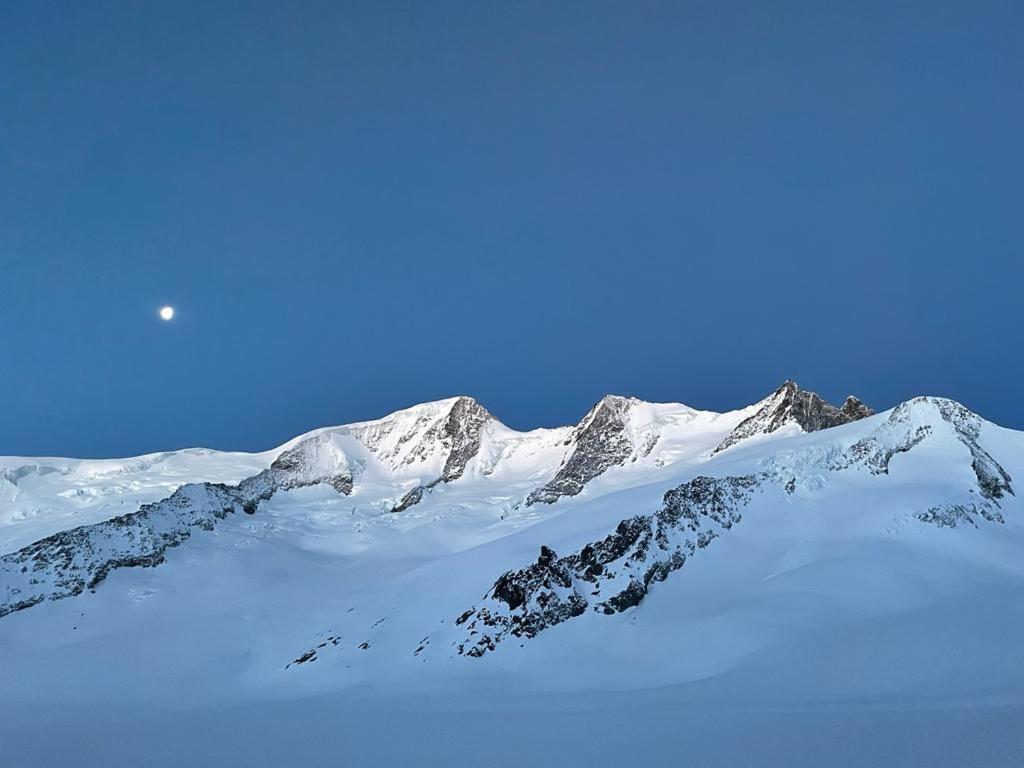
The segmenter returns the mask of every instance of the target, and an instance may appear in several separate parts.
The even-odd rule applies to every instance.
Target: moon
[[[163,306],[159,311],[159,315],[162,320],[166,321],[170,321],[174,317],[175,311],[172,306]]]

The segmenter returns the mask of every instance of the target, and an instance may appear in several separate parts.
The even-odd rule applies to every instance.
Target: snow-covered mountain
[[[146,732],[152,722],[134,711],[139,702],[179,712],[239,712],[232,722],[307,723],[314,704],[365,723],[395,706],[393,696],[437,696],[481,727],[462,706],[483,699],[527,729],[545,728],[546,701],[583,709],[617,756],[663,755],[654,746],[610,736],[613,722],[642,733],[642,721],[599,703],[634,695],[627,709],[674,711],[714,731],[709,705],[757,730],[781,707],[836,706],[855,719],[884,706],[915,712],[944,707],[962,720],[967,703],[1004,707],[1012,719],[1024,711],[1024,669],[1017,650],[1024,636],[1024,513],[1015,479],[1024,471],[1024,434],[996,426],[949,399],[921,396],[878,414],[852,396],[838,407],[789,381],[755,405],[724,414],[607,395],[574,426],[519,432],[508,428],[471,397],[458,397],[408,408],[378,420],[316,430],[264,454],[238,454],[195,449],[120,460],[0,458],[0,719],[28,731],[63,707],[105,702]],[[436,721],[430,732],[468,739],[464,758],[488,764],[518,764],[515,753],[489,751],[454,719]],[[696,755],[734,765],[724,744]],[[492,699],[496,691],[524,702],[528,714]],[[962,739],[949,738],[942,755],[964,755]],[[354,715],[345,702],[357,693],[366,710]],[[377,748],[412,759],[400,743]],[[196,755],[186,744],[167,764]]]
[[[746,439],[760,435],[767,435],[786,427],[807,432],[811,432],[833,427],[873,415],[874,411],[851,394],[840,408],[832,405],[815,393],[801,390],[795,382],[788,380],[771,395],[754,406],[755,412],[736,427],[715,451],[724,450]]]

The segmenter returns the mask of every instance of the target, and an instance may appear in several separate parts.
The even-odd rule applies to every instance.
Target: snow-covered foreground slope
[[[44,504],[77,483],[103,491],[98,474],[49,473],[20,488],[17,510],[35,503],[52,538],[25,545],[24,521],[0,526],[0,602],[34,601],[0,618],[0,740],[11,764],[280,765],[549,765],[1024,765],[1024,513],[1015,479],[1024,475],[1024,434],[991,425],[950,400],[919,398],[872,417],[858,407],[828,408],[786,384],[759,404],[724,415],[621,398],[604,399],[575,427],[518,434],[466,397],[420,406],[379,421],[317,431],[263,455],[175,454],[163,463],[189,462],[190,472],[139,469],[134,492],[192,482],[165,502],[158,492],[137,498],[152,507],[106,523],[97,508]],[[3,460],[8,471],[33,464],[70,467],[68,460]]]

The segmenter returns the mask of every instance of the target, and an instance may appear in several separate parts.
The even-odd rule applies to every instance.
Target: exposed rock
[[[446,417],[437,422],[426,431],[419,446],[411,452],[407,463],[415,457],[424,457],[431,451],[440,448],[446,455],[444,466],[439,477],[408,492],[391,511],[395,513],[404,511],[422,500],[424,493],[441,483],[447,483],[461,478],[469,462],[479,453],[483,429],[487,423],[493,420],[493,416],[473,398],[463,396],[456,399]]]
[[[972,504],[968,505],[952,504],[950,505],[936,506],[918,514],[917,518],[922,521],[942,527],[954,528],[963,523],[977,527],[976,518],[980,517],[990,522],[1004,523],[1005,521],[1001,512],[992,505],[984,504]]]
[[[304,653],[285,666],[285,670],[289,668],[294,664],[302,664],[317,660],[317,650],[311,650]]]
[[[640,515],[621,521],[612,534],[562,558],[545,546],[534,564],[502,574],[480,604],[462,613],[454,624],[465,628],[466,636],[457,646],[458,654],[480,658],[509,636],[530,639],[545,629],[592,611],[610,616],[642,604],[653,583],[664,580],[741,519],[741,512],[754,491],[769,483],[792,495],[797,489],[797,475],[803,473],[802,481],[819,478],[822,474],[860,466],[877,475],[887,474],[892,457],[912,450],[945,423],[970,452],[977,483],[977,495],[972,503],[943,503],[915,513],[918,520],[939,526],[978,525],[977,521],[1004,522],[997,500],[1014,493],[1008,473],[978,444],[982,423],[980,417],[953,401],[935,398],[916,398],[897,407],[865,437],[846,448],[841,445],[816,445],[774,454],[761,462],[757,474],[722,478],[698,477],[666,493],[662,507],[652,515]],[[783,407],[802,416],[804,428],[824,429],[835,418],[864,418],[871,410],[852,397],[838,410],[813,395],[785,387],[776,393]]]
[[[440,478],[441,482],[450,482],[462,476],[469,461],[476,456],[480,448],[483,427],[494,418],[487,410],[473,399],[468,397],[459,397],[441,428],[440,438],[443,445],[450,446],[448,456]]]
[[[444,410],[437,410],[442,403],[430,404],[433,408],[420,407],[397,413],[384,419],[343,428],[344,432],[356,438],[382,461],[392,466],[407,466],[432,459],[440,455],[444,456],[444,464],[439,479],[445,482],[460,478],[470,460],[478,453],[483,429],[494,417],[472,397],[463,396],[444,403]]]
[[[982,421],[980,417],[962,405],[954,401],[942,398],[929,399],[936,407],[944,420],[953,427],[961,441],[969,450],[972,456],[972,468],[975,473],[980,491],[985,498],[993,501],[1001,498],[1006,494],[1015,495],[1011,485],[1012,479],[1002,466],[986,451],[978,443]],[[928,402],[929,398],[916,398],[912,403],[923,400]]]
[[[424,492],[424,486],[420,485],[413,488],[404,495],[398,504],[391,508],[391,513],[399,513],[404,511],[417,503],[422,499]]]
[[[1005,520],[999,508],[999,500],[1014,493],[1009,474],[979,443],[982,423],[981,418],[960,404],[943,398],[919,397],[901,404],[892,410],[888,417],[862,438],[845,449],[812,447],[770,456],[760,462],[759,468],[774,480],[785,483],[788,492],[796,491],[796,472],[838,471],[861,466],[874,475],[888,475],[894,457],[912,450],[937,432],[947,434],[961,443],[969,451],[976,482],[972,500],[951,500],[914,514],[918,519],[944,527],[954,527],[961,523],[977,524],[977,518],[1000,523]]]
[[[114,569],[132,567],[154,567],[164,562],[166,551],[183,543],[197,530],[212,531],[216,523],[232,512],[254,513],[260,503],[279,491],[325,482],[346,495],[352,490],[352,476],[346,471],[339,471],[315,460],[323,441],[313,438],[284,453],[268,469],[233,486],[211,483],[185,484],[166,499],[142,506],[136,511],[99,523],[62,531],[0,558],[0,617],[45,601],[75,596],[100,584]]]
[[[461,614],[454,623],[465,628],[468,636],[458,647],[458,653],[477,658],[494,649],[507,636],[531,638],[547,628],[579,616],[589,609],[608,616],[636,606],[645,598],[652,584],[665,579],[720,534],[741,520],[740,511],[760,484],[754,475],[720,478],[698,477],[665,493],[662,507],[655,514],[634,516],[620,522],[613,533],[601,540],[584,546],[579,552],[560,557],[549,547],[543,547],[535,564],[501,575],[480,605]]]
[[[855,396],[849,395],[840,410],[840,413],[845,416],[847,421],[856,421],[874,415],[875,411],[869,406],[865,404]]]
[[[932,410],[952,428],[952,433],[970,452],[978,489],[984,499],[994,502],[1007,494],[1014,495],[1011,483],[1012,479],[1006,471],[979,443],[982,419],[960,404],[944,398],[919,397],[901,404],[892,410],[887,420],[847,450],[844,456],[833,462],[833,468],[841,469],[854,464],[862,464],[875,474],[888,474],[891,457],[910,450],[933,432],[935,419],[929,415]]]
[[[120,516],[101,523],[60,532],[0,558],[0,572],[3,576],[0,598],[0,616],[37,604],[43,600],[75,596],[98,585],[115,568],[139,566],[151,567],[161,563],[168,548],[177,546],[190,537],[194,529],[212,530],[215,522],[240,507],[237,491],[221,485],[200,484],[183,486],[165,500],[143,506],[136,512]]]
[[[508,634],[528,636],[587,611],[617,613],[640,604],[652,584],[664,579],[736,522],[749,493],[762,479],[775,483],[788,494],[799,494],[830,472],[859,466],[876,475],[888,475],[893,457],[912,450],[935,433],[950,434],[968,450],[975,482],[961,494],[912,513],[922,521],[946,527],[1004,520],[999,502],[1015,492],[1008,472],[979,444],[985,422],[958,403],[938,398],[916,398],[897,407],[884,419],[875,419],[852,446],[838,440],[773,453],[747,476],[718,479],[697,478],[667,493],[660,511],[623,520],[609,536],[563,558],[545,547],[535,564],[499,577],[481,608],[467,611],[456,624],[470,623],[476,639],[468,647],[482,654]],[[280,454],[270,467],[234,486],[205,483],[184,485],[167,498],[105,522],[63,531],[0,558],[0,616],[96,588],[117,568],[154,567],[197,531],[210,531],[231,512],[255,513],[260,503],[283,490],[324,483],[343,494],[351,493],[359,465],[350,465],[343,448],[353,432],[324,431],[313,435]],[[633,423],[635,400],[610,395],[597,404],[567,439],[568,455],[552,480],[529,495],[530,504],[578,494],[592,478],[650,450],[658,436]],[[459,479],[481,448],[481,435],[491,415],[470,398],[457,398],[442,415],[437,407],[416,439],[433,444],[432,467],[444,466],[440,475],[407,491],[393,511],[405,511],[438,484]],[[787,382],[733,432],[729,439],[770,432],[793,421],[809,432],[864,417],[872,411],[851,396],[839,409]],[[29,476],[51,474],[53,468],[30,465],[7,471],[1,481],[8,490]]]
[[[566,440],[566,445],[572,446],[570,453],[554,477],[543,486],[534,490],[527,498],[527,506],[538,502],[552,503],[564,496],[573,496],[579,494],[587,483],[610,468],[624,463],[634,455],[635,447],[627,433],[629,410],[638,400],[609,394],[596,404]],[[641,452],[645,455],[653,449],[656,438],[656,434],[653,441],[649,439],[644,442]]]
[[[274,491],[303,487],[320,483],[327,483],[340,493],[347,495],[352,491],[354,479],[346,457],[335,449],[331,441],[331,435],[325,432],[304,440],[277,457],[268,470],[242,482],[241,487],[258,485],[256,478],[262,478],[263,483],[273,487]]]
[[[833,427],[873,415],[873,410],[853,396],[848,397],[842,408],[837,408],[814,393],[800,389],[795,382],[788,380],[770,396],[764,400],[756,413],[739,424],[716,449],[716,453],[730,447],[743,440],[756,435],[772,433],[787,424],[796,423],[806,432],[812,432]]]

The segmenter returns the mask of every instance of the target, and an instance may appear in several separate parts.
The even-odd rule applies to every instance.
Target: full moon
[[[164,321],[168,321],[172,319],[174,315],[175,311],[173,307],[169,306],[163,306],[159,311],[159,315]]]

